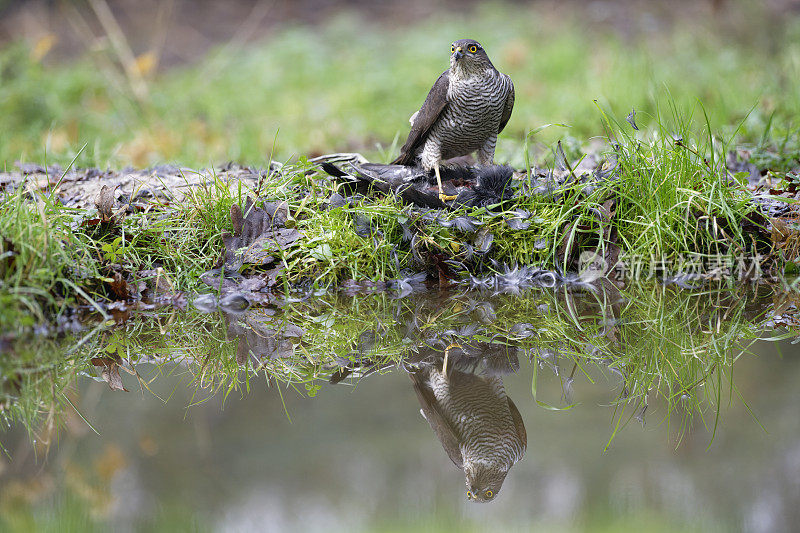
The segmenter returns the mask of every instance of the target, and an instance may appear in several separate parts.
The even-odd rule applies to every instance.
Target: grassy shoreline
[[[223,47],[191,64],[163,72],[141,72],[146,91],[134,90],[113,51],[102,46],[71,64],[49,63],[46,49],[15,45],[0,51],[0,112],[9,135],[0,136],[0,234],[0,332],[46,324],[80,303],[97,310],[116,300],[207,290],[200,276],[216,265],[224,249],[224,235],[234,230],[229,211],[254,196],[258,205],[284,204],[290,224],[303,236],[279,248],[271,264],[235,264],[237,274],[281,269],[268,280],[282,290],[295,286],[315,291],[351,280],[377,283],[427,272],[429,280],[488,276],[527,266],[574,274],[584,251],[596,252],[611,265],[626,255],[648,263],[649,277],[678,274],[690,259],[708,272],[711,261],[737,264],[741,257],[761,257],[772,278],[795,275],[800,249],[795,208],[800,157],[800,92],[787,90],[798,71],[800,21],[787,16],[778,25],[766,7],[739,1],[714,20],[688,20],[673,12],[656,31],[628,35],[591,25],[578,5],[554,14],[544,8],[495,3],[456,15],[440,13],[420,26],[366,31],[357,14],[346,14],[319,27],[287,27],[246,48]],[[515,80],[517,99],[512,119],[500,139],[496,160],[516,167],[514,200],[488,211],[462,210],[426,217],[389,195],[353,196],[308,160],[320,153],[357,148],[373,161],[390,161],[411,114],[444,64],[452,35],[467,33],[482,40],[497,66]],[[175,180],[161,190],[173,199],[153,198],[136,204],[116,193],[113,218],[103,219],[92,206],[98,191],[84,192],[82,202],[12,176],[16,160],[42,166],[118,168],[173,163],[195,169],[226,159],[259,167],[257,191],[223,182],[231,173],[211,168],[204,185],[177,196]],[[597,183],[583,174],[601,171],[604,159],[614,169],[610,179]],[[453,224],[466,217],[479,229],[478,236]],[[347,205],[330,208],[333,196],[349,196]],[[747,39],[730,39],[737,30],[747,29]],[[632,125],[624,119],[633,106]]]
[[[147,188],[145,197],[111,193],[107,207],[69,207],[98,201],[80,196],[82,179],[75,178],[70,191],[52,188],[69,173],[33,187],[28,176],[17,175],[0,198],[0,294],[3,330],[49,321],[80,303],[102,311],[110,302],[149,299],[185,292],[218,292],[223,287],[206,287],[200,275],[221,264],[220,255],[225,255],[229,275],[271,280],[272,291],[329,289],[347,281],[383,282],[407,278],[421,272],[442,283],[501,274],[517,267],[538,267],[566,275],[579,269],[581,253],[594,252],[608,262],[605,274],[614,279],[612,267],[626,257],[650,261],[644,276],[670,278],[688,273],[687,257],[694,257],[696,278],[725,278],[732,284],[743,278],[732,270],[744,258],[758,258],[763,275],[778,279],[797,270],[798,250],[796,174],[775,164],[748,172],[734,172],[743,163],[728,156],[731,141],[708,132],[706,137],[693,137],[685,118],[676,112],[660,121],[658,130],[644,133],[607,117],[607,150],[570,159],[557,144],[561,169],[540,167],[518,172],[512,182],[514,197],[489,209],[463,207],[432,212],[402,203],[394,194],[355,193],[305,159],[266,171],[246,170],[250,186],[224,170],[206,172],[207,180],[190,187],[184,170],[168,179],[187,181],[180,198],[165,199]],[[225,253],[225,235],[232,234],[231,207],[245,208],[247,217],[270,205],[284,206],[283,230],[296,236],[282,243],[263,232],[238,241]],[[153,170],[151,179],[165,183],[165,195],[173,184]],[[255,199],[257,209],[247,210],[246,198]],[[724,260],[729,272],[712,272]],[[471,227],[459,229],[457,220],[469,220]],[[110,178],[101,176],[93,182],[99,185]],[[338,196],[343,203],[333,206],[332,199]]]
[[[796,293],[780,292],[761,286],[738,287],[712,286],[696,292],[653,284],[617,289],[611,285],[593,291],[577,288],[541,289],[502,295],[466,290],[421,294],[400,299],[385,293],[352,297],[332,292],[314,299],[277,301],[265,308],[252,308],[244,312],[201,312],[168,308],[138,313],[140,319],[117,324],[98,322],[95,328],[70,333],[59,339],[31,335],[7,341],[8,357],[0,358],[0,368],[6,378],[0,385],[0,424],[22,423],[46,447],[57,432],[65,412],[76,410],[70,399],[74,381],[82,376],[105,382],[115,391],[134,390],[150,394],[152,383],[175,371],[196,394],[196,404],[214,396],[245,395],[262,380],[289,393],[313,398],[333,385],[356,386],[360,380],[441,357],[448,346],[459,346],[450,363],[496,357],[510,373],[519,371],[521,361],[530,374],[532,399],[544,410],[570,410],[573,406],[571,389],[591,386],[599,376],[606,376],[609,390],[610,440],[624,426],[648,414],[675,428],[678,441],[696,418],[713,427],[713,416],[723,394],[738,394],[733,381],[733,365],[759,339],[774,341],[797,337],[798,318],[786,312],[796,300]]]

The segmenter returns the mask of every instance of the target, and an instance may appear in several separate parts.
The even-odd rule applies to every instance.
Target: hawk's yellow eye
[[[451,45],[451,53],[454,53],[455,51],[455,46],[453,45]]]
[[[471,53],[476,53],[477,51],[477,46],[475,45],[471,45],[470,47],[469,45],[468,51]],[[491,492],[490,490],[489,492]]]
[[[487,498],[491,498],[493,496],[493,492],[491,490],[487,490],[485,493],[485,497]]]

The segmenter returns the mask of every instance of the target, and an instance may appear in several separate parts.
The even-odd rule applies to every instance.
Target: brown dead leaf
[[[771,218],[771,234],[770,234],[773,250],[782,252],[784,257],[793,260],[800,254],[800,232],[792,226],[798,224],[798,219],[794,218]]]
[[[109,386],[111,390],[121,390],[127,392],[129,391],[124,388],[119,371],[118,358],[106,357],[99,357],[97,358],[92,358],[91,363],[96,367],[101,368],[101,376]]]
[[[96,198],[95,203],[102,222],[109,222],[113,216],[113,208],[115,201],[115,197],[114,193],[117,187],[110,187],[104,184]]]
[[[248,197],[243,211],[237,204],[231,207],[230,213],[234,234],[223,234],[225,253],[217,267],[224,265],[227,272],[239,271],[244,265],[267,266],[274,263],[276,253],[303,237],[302,233],[293,228],[286,228],[285,224],[289,216],[288,207],[285,203],[266,203],[263,208],[256,207]]]
[[[244,218],[240,206],[237,204],[233,204],[230,209],[230,215],[234,231],[234,236],[240,236],[242,232],[244,222]]]
[[[15,258],[17,253],[13,242],[3,236],[0,240],[0,279],[5,277],[6,272],[11,272],[14,267]]]
[[[115,272],[113,278],[113,279],[109,285],[113,293],[117,298],[122,300],[126,300],[130,298],[130,294],[129,290],[128,285],[119,272]]]
[[[601,213],[604,224],[610,222],[613,218],[615,214],[615,199],[607,199],[599,210]]]

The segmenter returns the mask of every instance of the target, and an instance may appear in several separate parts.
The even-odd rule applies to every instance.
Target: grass
[[[615,139],[620,163],[626,169],[615,189],[618,195],[619,236],[622,248],[631,254],[645,257],[652,256],[675,260],[677,255],[690,252],[704,254],[754,254],[758,252],[742,230],[742,221],[756,216],[756,208],[743,184],[735,181],[725,167],[727,151],[730,147],[731,138],[718,137],[711,133],[711,124],[706,122],[706,135],[694,136],[690,128],[692,117],[686,116],[671,103],[670,116],[657,115],[657,129],[646,138],[608,119],[610,138]]]
[[[222,245],[221,232],[230,229],[229,211],[232,203],[243,200],[219,181],[194,193],[166,213],[161,212],[128,217],[119,225],[91,224],[98,216],[96,210],[70,209],[48,197],[35,195],[32,201],[24,187],[0,199],[0,301],[0,333],[20,332],[36,324],[50,323],[82,304],[99,310],[97,303],[113,299],[112,283],[115,271],[129,274],[160,269],[158,274],[139,275],[139,279],[146,282],[158,276],[164,277],[168,286],[175,290],[197,289],[200,274],[211,268],[219,256]]]
[[[21,193],[4,197],[0,211],[0,234],[4,235],[0,248],[2,283],[0,287],[0,301],[4,310],[19,306],[25,313],[18,317],[22,326],[38,321],[44,321],[47,311],[61,312],[64,308],[65,296],[74,295],[76,288],[73,280],[80,282],[88,277],[98,277],[99,273],[84,240],[71,229],[72,212],[44,199],[29,203]]]

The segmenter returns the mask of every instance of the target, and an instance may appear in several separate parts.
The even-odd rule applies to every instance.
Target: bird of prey
[[[464,39],[451,43],[450,69],[442,73],[431,89],[421,108],[410,118],[411,130],[399,157],[392,163],[410,166],[420,164],[427,171],[434,169],[442,201],[454,199],[443,194],[439,164],[444,160],[467,155],[477,151],[479,165],[493,164],[497,135],[503,130],[510,118],[514,102],[514,86],[509,76],[498,71],[493,65],[482,46],[476,40]]]
[[[454,464],[465,472],[467,498],[476,502],[492,501],[497,495],[510,468],[523,457],[527,444],[526,431],[521,416],[514,403],[506,394],[501,377],[489,367],[480,374],[466,367],[471,363],[466,359],[455,357],[450,369],[444,369],[439,356],[439,364],[420,365],[408,371],[421,407],[421,411]]]

